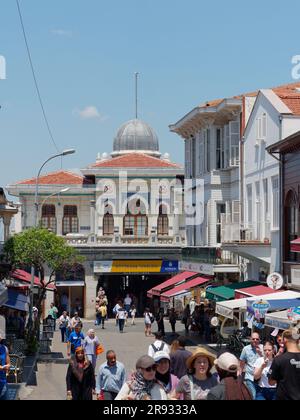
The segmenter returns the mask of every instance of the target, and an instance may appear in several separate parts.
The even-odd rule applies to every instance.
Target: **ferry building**
[[[95,162],[77,172],[64,170],[39,176],[38,184],[39,222],[44,227],[50,229],[58,235],[63,236],[70,245],[76,248],[85,259],[84,263],[66,278],[61,278],[57,273],[55,298],[52,293],[47,292],[46,310],[53,299],[59,304],[63,295],[68,297],[68,309],[73,313],[76,305],[81,307],[81,316],[91,319],[95,316],[95,297],[100,286],[104,288],[108,297],[110,311],[118,297],[124,298],[128,292],[136,297],[139,314],[143,311],[147,301],[147,291],[175,274],[179,271],[179,262],[182,248],[185,244],[185,217],[183,213],[183,188],[184,170],[178,165],[171,162],[168,153],[162,156],[159,150],[159,141],[153,129],[143,121],[136,119],[122,125],[114,139],[113,152],[109,155],[105,153],[99,154]],[[7,188],[9,194],[18,197],[21,207],[16,224],[17,232],[34,226],[35,205],[34,201],[36,178],[11,184]]]

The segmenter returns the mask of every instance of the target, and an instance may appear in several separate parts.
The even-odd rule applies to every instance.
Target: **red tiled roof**
[[[67,171],[59,171],[57,172],[50,173],[39,178],[39,185],[82,185],[89,184],[92,182],[80,175]],[[36,177],[31,179],[27,180],[17,183],[17,185],[35,185],[36,181]]]
[[[91,166],[93,168],[178,168],[182,168],[178,165],[155,157],[140,153],[131,153],[97,163]]]

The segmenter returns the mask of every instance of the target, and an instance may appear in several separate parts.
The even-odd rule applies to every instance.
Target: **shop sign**
[[[267,279],[267,286],[273,290],[279,290],[283,287],[284,281],[284,280],[281,274],[277,273],[273,273],[269,275]]]
[[[214,265],[210,264],[191,263],[186,261],[180,261],[179,264],[179,270],[182,271],[186,271],[197,272],[201,274],[210,276],[214,276]]]
[[[260,301],[256,301],[252,304],[252,308],[254,312],[255,318],[259,320],[265,317],[266,314],[270,308],[270,306],[271,306],[269,302],[262,300],[258,300]]]
[[[290,308],[287,312],[287,316],[289,320],[293,322],[297,322],[300,321],[300,306],[299,306],[295,308]]]
[[[140,274],[149,273],[174,273],[176,274],[179,270],[179,266],[178,261],[158,260],[115,260],[113,261],[106,261],[94,262],[94,273],[118,273],[127,274],[142,273]]]
[[[220,315],[226,318],[232,319],[234,318],[232,309],[224,307],[224,306],[217,304],[216,307],[216,314]]]

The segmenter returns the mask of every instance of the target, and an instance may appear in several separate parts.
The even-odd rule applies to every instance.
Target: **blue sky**
[[[60,149],[75,147],[77,154],[64,159],[64,168],[79,168],[94,162],[98,152],[111,152],[114,135],[122,123],[134,117],[134,71],[140,71],[140,116],[154,128],[159,136],[161,152],[170,152],[172,160],[183,163],[183,140],[169,132],[168,125],[175,122],[198,104],[204,101],[291,82],[291,57],[300,53],[299,30],[300,4],[298,0],[241,2],[236,0],[205,2],[201,0],[86,0],[20,0],[35,69],[47,114],[56,142]],[[0,55],[5,57],[7,64],[7,80],[0,80],[0,129],[1,149],[0,186],[34,176],[42,162],[55,151],[45,127],[34,86],[14,0],[0,0]],[[47,171],[60,169],[60,160],[47,167]]]

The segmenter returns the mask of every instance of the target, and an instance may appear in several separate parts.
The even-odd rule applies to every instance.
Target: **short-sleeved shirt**
[[[8,351],[7,347],[1,344],[0,345],[0,365],[2,366],[6,365],[6,361],[8,353]],[[6,371],[2,370],[0,372],[0,391],[7,382],[6,377]]]
[[[58,310],[55,306],[53,307],[49,310],[48,315],[52,317],[53,319],[57,319],[58,311]]]
[[[152,324],[151,319],[153,317],[152,313],[148,312],[145,312],[144,314],[144,318],[145,324],[151,325]]]
[[[258,353],[255,348],[252,347],[252,345],[247,345],[249,346],[244,347],[240,357],[240,360],[246,363],[245,381],[246,380],[254,381],[254,370],[256,361],[260,358],[261,358],[261,354]],[[263,353],[263,347],[261,344],[259,347],[261,351],[262,355]]]
[[[118,318],[118,319],[122,320],[126,319],[127,313],[125,309],[123,308],[119,308],[117,312]]]
[[[82,332],[81,331],[78,335],[75,331],[71,333],[68,340],[70,343],[72,347],[73,344],[75,350],[79,347],[81,347],[82,343],[82,342],[85,338]]]
[[[170,361],[171,369],[171,373],[175,375],[180,379],[187,374],[187,369],[186,362],[188,358],[193,354],[183,348],[179,348],[179,349],[170,355],[171,360]]]
[[[273,360],[269,360],[267,365],[266,368],[263,369],[261,378],[259,381],[259,386],[262,388],[276,388],[276,386],[273,386],[269,385],[268,379],[268,375],[272,364]],[[255,363],[255,369],[259,368],[263,365],[264,361],[264,357],[260,357]]]
[[[203,400],[207,399],[207,396],[210,390],[218,384],[218,380],[214,375],[210,377],[203,381],[198,380],[192,375],[186,375],[181,378],[178,385],[176,389],[176,393],[184,394],[184,400],[192,400],[191,391],[191,380],[193,385],[193,390],[194,400]]]
[[[275,358],[270,369],[269,378],[277,382],[277,391],[276,400],[296,400],[300,401],[300,353],[290,353],[288,352],[284,354]]]

